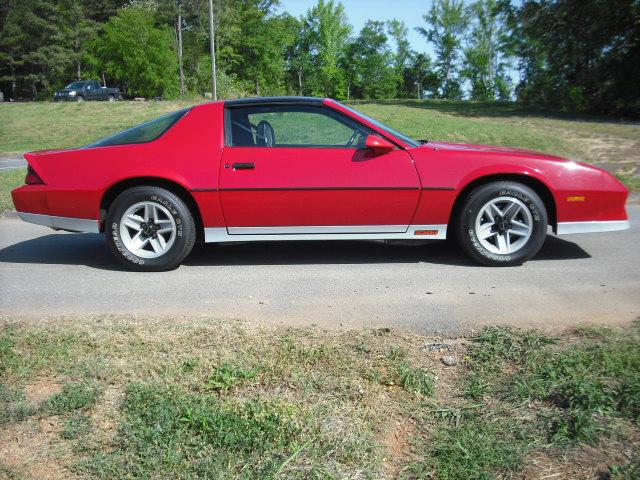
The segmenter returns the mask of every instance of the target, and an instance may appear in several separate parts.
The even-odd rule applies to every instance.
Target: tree
[[[468,15],[462,0],[435,0],[428,14],[423,16],[424,21],[428,24],[429,28],[418,27],[417,31],[425,37],[429,42],[433,43],[436,56],[436,65],[438,69],[441,85],[438,92],[438,96],[449,99],[456,99],[462,97],[461,83],[458,75],[459,69],[459,60],[462,36],[466,30],[469,20]]]
[[[524,102],[551,106],[568,110],[640,116],[640,98],[638,87],[640,79],[640,3],[636,0],[527,0],[518,8],[513,8],[510,16],[515,51],[520,58],[521,81],[517,88],[518,98]]]
[[[468,79],[471,85],[470,98],[474,100],[493,100],[497,98],[506,99],[510,98],[510,80],[505,73],[508,32],[505,19],[505,3],[501,0],[478,0],[469,7],[469,16],[473,18],[472,27],[468,44],[464,51],[465,59],[462,75]]]
[[[87,53],[87,46],[90,40],[97,32],[98,27],[97,23],[88,18],[85,6],[81,0],[60,0],[59,9],[59,16],[61,20],[61,26],[59,30],[53,38],[54,42],[68,51],[68,60],[75,66],[75,77],[79,80],[83,78],[83,66],[85,62]]]
[[[178,92],[176,58],[174,54],[175,40],[170,28],[156,26],[153,11],[140,7],[127,7],[121,10],[105,24],[104,33],[93,44],[93,51],[100,67],[119,83],[127,94],[148,97],[164,96],[173,98]]]
[[[387,42],[387,37],[385,33],[385,26],[384,22],[368,20],[355,40],[348,48],[348,60],[353,67],[351,72],[350,79],[353,85],[352,96],[362,98],[395,98],[398,81],[398,77],[392,65],[392,57],[391,50]]]
[[[344,54],[351,28],[347,20],[343,5],[341,3],[335,4],[333,0],[325,1],[319,0],[317,4],[307,12],[303,20],[303,28],[307,37],[311,68],[307,81],[307,92],[312,95],[342,98],[347,97],[347,84],[345,72],[340,65],[340,61]]]
[[[51,83],[62,76],[65,69],[70,64],[68,52],[53,40],[60,28],[59,14],[56,5],[45,0],[13,0],[9,6],[0,34],[0,82],[9,85],[9,97],[16,98],[21,91],[28,92],[33,100],[38,99],[38,90],[50,88]]]
[[[413,84],[407,83],[409,63],[415,54],[410,47],[408,39],[408,30],[405,24],[398,20],[394,19],[387,22],[387,30],[389,34],[393,39],[396,46],[396,49],[393,55],[393,65],[398,82],[396,90],[399,97],[408,97],[412,96]]]

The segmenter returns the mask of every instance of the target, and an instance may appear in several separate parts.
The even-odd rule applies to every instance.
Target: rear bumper
[[[55,216],[22,212],[18,212],[19,217],[26,222],[46,226],[55,229],[77,232],[95,233],[99,233],[99,223],[97,220],[76,218]]]
[[[622,221],[594,221],[572,222],[558,222],[556,230],[556,234],[560,235],[582,233],[595,233],[615,231],[626,230],[630,228],[630,224],[628,220]]]

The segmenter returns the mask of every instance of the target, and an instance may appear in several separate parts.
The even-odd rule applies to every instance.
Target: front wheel
[[[118,196],[109,209],[106,221],[107,238],[112,252],[119,261],[128,269],[142,271],[164,271],[177,267],[192,250],[196,235],[194,219],[189,209],[180,197],[169,191],[158,187],[144,186],[129,189]]]
[[[543,202],[537,193],[528,186],[514,182],[501,181],[487,184],[476,188],[467,198],[459,215],[456,235],[462,249],[471,258],[481,264],[489,266],[509,266],[522,264],[537,254],[545,240],[547,228],[547,213]]]

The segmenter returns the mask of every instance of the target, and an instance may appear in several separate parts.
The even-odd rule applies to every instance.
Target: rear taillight
[[[31,166],[29,164],[27,171],[25,179],[25,184],[29,185],[33,185],[44,184],[42,180]]]

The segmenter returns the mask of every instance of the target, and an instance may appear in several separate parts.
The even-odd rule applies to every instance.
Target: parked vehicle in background
[[[57,91],[54,96],[54,101],[72,101],[81,102],[86,100],[107,101],[111,101],[122,100],[122,95],[118,87],[112,88],[102,87],[99,81],[90,80],[84,81],[76,81],[71,83],[61,90]]]

